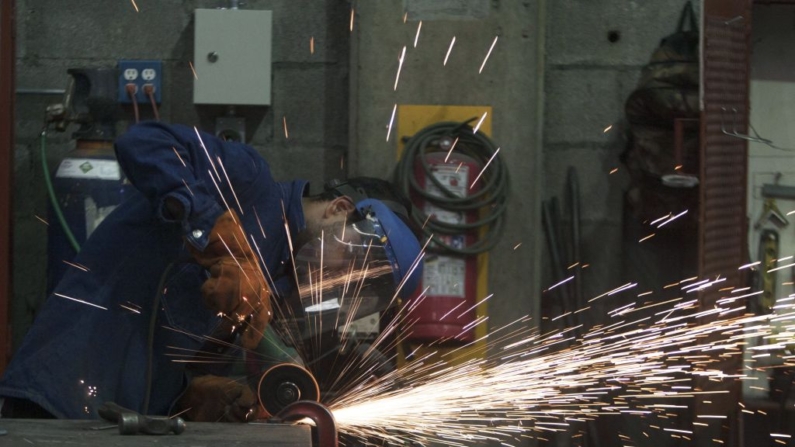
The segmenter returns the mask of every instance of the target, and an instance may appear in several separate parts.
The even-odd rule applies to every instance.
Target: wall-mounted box
[[[272,11],[237,9],[196,9],[195,14],[195,26],[194,65],[196,76],[194,83],[194,104],[246,105],[271,105],[272,25]]]

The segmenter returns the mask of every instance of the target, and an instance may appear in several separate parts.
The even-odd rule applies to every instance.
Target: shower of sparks
[[[657,234],[655,233],[653,233],[645,237],[640,239],[638,242],[641,243],[652,238]]]
[[[495,36],[494,40],[485,57],[479,70],[479,74],[482,73],[487,61],[489,58],[497,42],[499,36]]]
[[[444,160],[445,163],[449,161],[448,160],[450,156],[455,148],[459,140],[459,137],[456,137],[456,138],[453,142],[449,150],[446,155],[445,159]]]
[[[397,106],[397,104],[395,104],[393,108],[393,109],[390,120],[388,124],[388,131],[386,137],[386,141],[388,142],[390,138],[391,133],[393,124],[395,118]]]
[[[208,171],[209,177],[210,177],[223,202],[225,207],[224,209],[228,210],[231,209],[224,196],[220,187],[213,176],[212,177],[212,173],[209,169]],[[237,223],[235,218],[232,215],[234,223]]]
[[[37,215],[34,215],[34,217],[46,225],[49,226],[49,223],[44,219]]]
[[[457,37],[453,36],[445,57],[444,59],[443,66],[446,66],[447,63],[452,50],[456,40],[456,38]]]
[[[131,0],[131,2],[133,6],[137,13],[138,11],[139,13],[139,9],[135,1],[136,0]]]
[[[189,192],[192,197],[194,196],[194,194],[190,187],[184,179],[182,179],[182,181],[184,185]]]
[[[125,305],[123,304],[119,304],[119,306],[130,311],[134,313],[141,314],[141,311],[138,309],[133,308]]]
[[[194,66],[191,61],[189,61],[189,65],[193,74],[195,79],[198,80],[198,76]]]
[[[767,273],[769,273],[780,270],[795,266],[795,263],[791,263],[789,264],[788,264],[771,269],[767,270]]]
[[[315,50],[314,45],[314,38],[313,35],[310,39],[310,54],[314,54]]]
[[[286,120],[286,116],[283,116],[283,127],[284,131],[285,139],[289,139],[288,127],[287,126]]]
[[[72,267],[76,268],[85,272],[89,272],[90,271],[87,267],[80,264],[74,263],[64,260],[62,260],[62,262]]]
[[[393,90],[396,91],[398,84],[406,52],[406,46],[403,46],[403,48],[401,54],[399,58],[399,64],[397,72]]]
[[[200,142],[200,144],[203,149],[208,160],[209,160],[218,181],[222,181],[214,161],[210,155],[202,139],[197,127],[193,126],[197,137]]]
[[[529,437],[541,438],[542,433],[566,432],[573,423],[620,414],[669,418],[672,410],[688,408],[686,404],[657,403],[658,399],[677,398],[681,401],[728,392],[698,390],[680,383],[699,376],[714,381],[744,379],[744,375],[712,369],[704,352],[725,358],[741,356],[744,348],[757,356],[768,354],[771,349],[783,349],[794,340],[791,332],[771,346],[746,346],[749,338],[774,335],[773,321],[795,328],[795,304],[790,304],[770,315],[742,315],[746,305],[723,307],[726,303],[702,311],[695,305],[671,300],[668,304],[677,303],[654,318],[625,319],[626,314],[640,309],[625,306],[623,311],[610,313],[615,323],[596,326],[578,335],[570,328],[542,334],[525,326],[529,319],[524,318],[491,331],[488,343],[494,353],[490,358],[470,360],[455,365],[423,355],[390,374],[361,385],[330,403],[339,431],[362,440],[377,438],[395,444],[439,444],[457,446],[487,440],[509,445]],[[719,424],[727,417],[720,414],[701,414],[696,426]],[[693,435],[693,430],[651,425],[656,429],[675,437]],[[630,283],[605,294],[626,290],[636,284]],[[771,433],[773,438],[787,438],[791,435]],[[395,381],[406,385],[396,388]]]
[[[613,168],[609,173],[609,175],[611,175],[617,172],[618,172],[619,168]]]
[[[106,307],[100,306],[96,304],[91,303],[87,301],[71,297],[58,293],[53,293],[53,295],[66,299],[98,308],[104,310],[108,310]]]
[[[433,214],[428,214],[426,217],[426,218],[421,227],[423,229],[425,229],[426,226],[430,219],[431,219],[432,215]]]
[[[177,157],[180,161],[182,163],[183,167],[187,167],[186,164],[178,152],[175,147],[172,146],[172,149]]]
[[[607,133],[608,132],[612,129],[613,125],[612,124],[608,126],[604,129],[603,133]]]
[[[422,25],[422,21],[419,21],[414,41],[413,46],[415,49],[417,47],[418,41],[419,38]]]
[[[354,27],[354,23],[355,11],[353,7],[352,6],[350,13],[350,21],[349,28],[350,32],[352,32]]]
[[[651,222],[650,225],[654,226],[655,225],[659,222],[670,218],[672,215],[672,213],[671,213],[666,214],[666,215],[656,219]]]
[[[469,189],[472,189],[474,186],[478,181],[491,163],[498,154],[500,150],[500,148],[498,147],[484,166],[470,186]]]
[[[260,219],[255,207],[252,207],[254,215],[255,215],[259,228],[260,228],[263,239],[267,239],[266,233]],[[263,264],[265,264],[264,261]]]
[[[564,284],[574,279],[574,276],[571,276],[549,287],[547,290],[548,291],[552,290],[563,284]]]
[[[245,215],[244,210],[232,185],[232,183],[226,171],[220,156],[216,157],[218,163],[221,168],[221,170],[224,174],[224,177],[226,180],[230,190],[231,191],[236,202],[241,215]]]
[[[609,296],[612,296],[623,291],[633,288],[638,285],[635,283],[628,283],[612,290],[590,299],[587,301],[590,302]],[[584,269],[589,264],[585,264],[583,267]]]
[[[738,270],[742,270],[748,268],[762,264],[761,263],[761,261],[758,261],[743,265],[739,267],[738,266]]]
[[[672,217],[671,217],[658,225],[657,227],[660,228],[677,219],[687,214],[688,210],[686,210],[682,212]]]
[[[485,120],[488,114],[488,112],[484,112],[477,124],[473,129],[473,134],[476,134],[481,126]]]
[[[318,309],[322,309],[321,300],[324,292],[334,290],[343,285],[350,284],[362,283],[367,279],[372,279],[380,276],[392,274],[392,269],[390,265],[382,265],[359,270],[352,270],[343,275],[326,278],[319,274],[319,281],[315,283],[308,283],[304,282],[299,285],[298,290],[300,298],[311,298],[318,301],[314,304],[318,305]],[[331,303],[326,303],[326,305],[331,305]]]

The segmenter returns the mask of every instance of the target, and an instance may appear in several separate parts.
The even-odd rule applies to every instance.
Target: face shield
[[[297,291],[289,301],[303,339],[328,331],[340,329],[360,318],[386,309],[395,303],[397,298],[410,296],[418,286],[422,271],[422,266],[419,243],[414,235],[393,211],[382,202],[374,199],[364,199],[356,204],[357,214],[351,221],[341,222],[325,230],[302,246],[295,254],[295,272],[298,284]]]

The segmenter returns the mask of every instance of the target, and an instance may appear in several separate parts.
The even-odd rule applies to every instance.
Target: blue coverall
[[[187,384],[185,363],[175,361],[204,345],[201,336],[210,334],[221,320],[203,304],[200,288],[208,273],[192,261],[186,243],[203,250],[216,219],[228,206],[237,212],[246,233],[252,237],[265,262],[262,267],[276,292],[286,293],[290,277],[290,257],[284,215],[293,238],[306,226],[301,203],[307,181],[275,182],[267,163],[254,149],[243,144],[223,141],[203,132],[200,140],[194,128],[148,122],[131,127],[114,145],[119,164],[135,190],[91,235],[74,261],[89,270],[70,269],[47,300],[0,381],[0,395],[30,400],[59,418],[96,418],[96,409],[107,400],[143,413],[148,363],[150,316],[156,299],[159,308],[154,333],[151,395],[148,414],[165,414]],[[186,211],[183,221],[170,220],[164,212],[164,198],[179,199]],[[104,309],[61,297],[79,298]]]

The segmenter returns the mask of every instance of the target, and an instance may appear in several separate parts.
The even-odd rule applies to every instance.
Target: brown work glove
[[[173,414],[181,413],[185,420],[196,422],[244,422],[254,419],[257,402],[256,398],[249,386],[229,378],[210,375],[194,378],[175,405]]]
[[[240,220],[232,209],[219,216],[210,233],[207,247],[202,252],[188,245],[196,261],[210,272],[210,277],[204,283],[201,290],[205,303],[212,311],[224,313],[241,332],[241,345],[247,349],[254,349],[262,338],[264,330],[271,319],[270,291],[259,264],[258,257],[254,254],[240,225]]]

